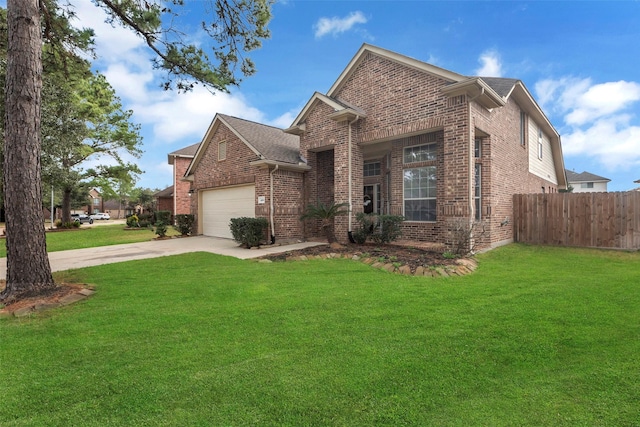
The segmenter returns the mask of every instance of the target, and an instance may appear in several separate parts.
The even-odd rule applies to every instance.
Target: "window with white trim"
[[[403,170],[403,185],[404,215],[407,221],[416,221],[431,222],[436,221],[436,171],[437,169],[435,165],[431,165],[417,164],[416,167],[408,167]],[[437,148],[437,143],[430,143],[403,148],[403,164],[408,165],[415,163],[435,163]]]
[[[540,128],[538,128],[538,158],[541,159],[543,158],[543,141],[542,132]]]
[[[586,183],[581,183],[581,188],[589,189],[593,189],[594,187],[594,183],[592,182],[584,182]]]
[[[227,147],[226,141],[220,141],[218,145],[218,160],[224,160],[226,159],[226,155]]]

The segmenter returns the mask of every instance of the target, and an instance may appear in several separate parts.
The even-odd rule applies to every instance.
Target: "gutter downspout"
[[[474,240],[473,227],[475,220],[475,181],[475,127],[471,122],[471,101],[479,96],[479,95],[468,101],[468,117],[470,142],[468,151],[469,157],[469,189],[468,194],[469,196],[470,218],[468,219],[471,230],[469,243],[472,248],[474,245]],[[482,95],[484,92],[484,88],[482,88]],[[480,152],[482,156],[482,146]],[[482,208],[480,205],[480,211]]]
[[[352,233],[352,207],[353,209],[352,200],[352,124],[360,119],[359,115],[357,115],[353,120],[348,122],[348,203],[349,207],[348,216],[348,238],[350,243],[355,243]]]
[[[274,212],[273,214],[274,206],[274,194],[273,175],[278,169],[280,167],[276,164],[273,170],[270,171],[270,218],[271,234],[270,239],[271,237],[271,244],[275,244]]]

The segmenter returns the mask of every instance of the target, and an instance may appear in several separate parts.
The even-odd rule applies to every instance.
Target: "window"
[[[426,166],[428,167],[413,168],[404,170],[404,216],[409,221],[436,221],[436,166]]]
[[[482,154],[482,139],[476,138],[474,142],[474,157],[477,158],[481,158]]]
[[[225,160],[226,158],[226,141],[223,141],[219,143],[218,148],[218,160]]]
[[[98,198],[93,198],[93,204],[94,206],[98,206],[100,203],[100,199]]]
[[[404,216],[409,221],[436,221],[436,166],[425,166],[420,167],[404,169]],[[436,161],[436,151],[437,147],[435,143],[406,147],[404,150],[403,160],[405,164],[411,163],[432,161]]]
[[[584,182],[586,183],[581,183],[581,188],[590,189],[594,188],[594,183],[592,182]]]
[[[408,163],[420,162],[436,160],[436,143],[432,144],[429,144],[407,147],[404,150],[404,156],[403,160],[405,164]]]
[[[367,162],[369,163],[364,163],[363,170],[363,177],[379,176],[381,172],[381,163],[379,162]]]
[[[476,221],[481,219],[481,192],[482,164],[475,164],[474,190],[475,216]]]
[[[540,128],[538,128],[538,158],[541,159],[543,158],[543,141],[542,132]]]
[[[526,145],[527,125],[526,115],[522,110],[520,113],[520,143],[523,147],[524,146]]]

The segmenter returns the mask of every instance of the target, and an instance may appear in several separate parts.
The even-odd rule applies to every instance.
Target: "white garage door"
[[[210,236],[232,238],[229,225],[231,218],[246,217],[255,217],[255,185],[235,187],[204,191],[202,194],[202,215],[203,235]]]

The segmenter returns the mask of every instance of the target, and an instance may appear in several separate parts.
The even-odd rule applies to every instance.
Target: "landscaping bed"
[[[438,269],[445,272],[458,271],[462,260],[446,257],[442,253],[408,246],[390,245],[378,245],[373,243],[361,244],[349,244],[343,245],[335,243],[331,245],[320,245],[266,256],[262,258],[274,261],[282,261],[315,258],[333,258],[337,257],[350,258],[362,261],[380,268],[384,268],[390,271],[396,271],[408,274],[417,274],[424,275],[424,271],[433,271]],[[464,274],[469,271],[459,270]]]

